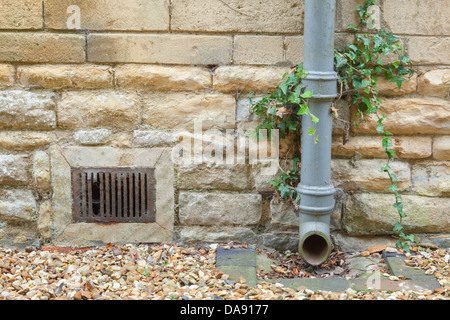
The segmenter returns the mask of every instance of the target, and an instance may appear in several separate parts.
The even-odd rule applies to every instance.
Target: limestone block
[[[230,95],[209,93],[205,94],[197,93],[173,93],[169,94],[155,93],[150,93],[144,96],[143,122],[158,129],[186,129],[190,131],[194,130],[194,121],[201,121],[203,129],[213,128],[234,128],[236,103],[234,97]]]
[[[98,89],[112,87],[113,85],[112,81],[113,77],[111,68],[107,66],[100,66],[82,65],[78,66],[74,65],[64,65],[60,66],[56,65],[46,65],[36,66],[20,66],[17,71],[18,81],[21,85],[34,88],[57,89],[66,89],[70,88],[79,89]]]
[[[434,137],[433,146],[433,159],[440,160],[450,160],[450,136],[440,136],[435,138]]]
[[[0,9],[0,13],[1,29],[42,29],[43,25],[42,12],[42,2],[33,0],[3,0]]]
[[[234,53],[233,58],[235,64],[246,65],[274,65],[278,63],[282,63],[284,60],[284,49],[283,38],[280,36],[271,36],[237,35],[234,39]]]
[[[336,156],[341,156],[352,157],[358,152],[362,157],[369,158],[387,158],[387,157],[382,147],[383,136],[352,136],[344,145],[342,141],[342,137],[334,137],[332,144],[332,154]],[[395,151],[397,157],[401,159],[414,159],[427,158],[431,155],[432,139],[431,137],[407,136],[394,136],[391,141],[394,147],[390,147]]]
[[[232,36],[195,35],[185,34],[97,34],[93,33],[88,36],[88,60],[92,62],[115,63],[148,63],[198,65],[215,65],[230,64],[232,59]]]
[[[418,81],[418,92],[419,94],[444,98],[448,97],[450,93],[450,69],[438,69],[434,70],[428,71],[419,76]]]
[[[32,221],[36,212],[37,207],[35,198],[30,190],[15,189],[9,190],[0,190],[0,219],[3,221],[19,222],[24,221]]]
[[[13,85],[15,81],[14,78],[14,69],[12,65],[4,64],[0,64],[0,88],[7,88]]]
[[[410,34],[433,35],[448,35],[450,32],[450,24],[447,17],[450,15],[450,9],[446,0],[423,1],[407,0],[401,1],[389,0],[383,2],[382,6],[384,15],[384,19],[389,29],[395,34]]]
[[[194,164],[190,166],[181,166],[178,170],[178,184],[180,189],[224,190],[243,190],[247,188],[247,168],[245,165],[227,164],[214,165],[208,164],[204,164],[196,165]]]
[[[411,36],[409,39],[409,48],[408,52],[413,64],[421,65],[440,64],[446,65],[450,59],[450,38],[444,37],[445,38],[433,37],[415,37]],[[434,48],[431,51],[430,48]]]
[[[45,130],[54,129],[56,126],[56,120],[54,94],[45,92],[39,93],[17,90],[10,90],[8,91],[0,91],[0,128],[5,129],[22,129]]]
[[[74,135],[74,139],[78,144],[83,145],[101,145],[107,143],[111,140],[112,133],[111,130],[107,129],[94,129],[92,130],[80,130],[75,132]]]
[[[181,225],[214,226],[222,226],[226,225],[231,226],[242,226],[258,224],[261,218],[261,205],[262,197],[258,194],[243,194],[221,193],[209,193],[187,192],[181,192],[179,198],[179,208],[180,206],[179,216]]]
[[[429,196],[448,196],[450,193],[450,161],[421,161],[412,165],[412,190],[416,192],[420,195]]]
[[[237,0],[221,1],[217,0],[207,1],[185,0],[174,0],[172,4],[171,28],[175,31],[197,31],[220,32],[253,32],[298,33],[302,33],[303,27],[303,21],[304,5],[303,1],[285,0],[269,0],[263,1],[253,0],[241,1]]]
[[[181,66],[172,67],[152,65],[124,65],[116,67],[115,72],[115,80],[118,87],[124,88],[141,89],[161,91],[196,91],[211,88],[211,83],[212,75],[207,69],[195,67],[179,67]]]
[[[396,201],[393,194],[366,193],[356,193],[352,196],[348,197],[346,204],[346,209],[343,221],[343,225],[346,231],[352,235],[389,234],[393,233],[392,229],[399,218],[398,213],[392,204]],[[407,217],[403,219],[402,225],[405,227],[405,232],[418,233],[433,232],[431,233],[449,232],[450,228],[450,222],[448,213],[450,209],[450,198],[435,198],[412,195],[403,195],[404,207]]]
[[[27,155],[0,155],[0,185],[24,185],[28,183],[29,177],[29,163]]]
[[[450,117],[450,105],[449,101],[436,98],[402,98],[398,99],[382,99],[382,106],[379,112],[381,114],[385,114],[386,118],[383,122],[386,130],[395,134],[446,134],[450,133],[450,123],[448,120]],[[374,115],[371,115],[366,122],[361,122],[358,127],[353,126],[352,131],[359,133],[374,133],[378,124]],[[356,120],[355,111],[353,109],[352,119]]]
[[[44,190],[50,188],[51,184],[50,160],[50,158],[46,151],[35,151],[33,159],[33,178],[36,185],[40,190]]]
[[[37,148],[44,147],[50,144],[54,139],[54,135],[50,133],[33,132],[23,131],[7,131],[3,132],[0,132],[0,148],[8,150],[20,151],[31,150]]]
[[[22,33],[6,32],[0,34],[0,61],[35,63],[81,63],[85,61],[85,38],[83,35],[73,34],[37,33]]]
[[[58,124],[63,128],[70,129],[92,127],[102,127],[124,129],[131,129],[140,123],[140,103],[137,95],[129,93],[122,93],[110,91],[92,92],[83,91],[85,92],[69,92],[63,93],[61,102],[58,105]]]
[[[169,26],[169,10],[167,4],[164,0],[127,0],[126,5],[120,0],[85,0],[81,1],[65,0],[45,0],[44,13],[46,28],[51,29],[56,29],[67,30],[68,26],[67,22],[72,15],[67,13],[70,6],[75,5],[79,8],[80,18],[80,22],[79,29],[86,30],[113,30],[136,31],[151,31],[168,30]],[[72,14],[76,13],[72,11]]]
[[[392,184],[386,172],[382,172],[380,169],[386,165],[386,160],[376,159],[362,159],[353,163],[349,160],[341,159],[332,159],[332,174],[335,186],[347,190],[355,191],[359,190],[376,191],[387,191],[387,188]],[[408,188],[411,186],[411,173],[409,163],[405,162],[394,161],[389,164],[393,172],[398,177],[397,186],[400,191]]]
[[[290,72],[290,68],[282,67],[262,67],[240,66],[221,66],[215,70],[215,74],[213,78],[213,88],[218,91],[225,92],[250,92],[254,91],[261,92],[266,92],[273,91],[282,81],[283,74]]]

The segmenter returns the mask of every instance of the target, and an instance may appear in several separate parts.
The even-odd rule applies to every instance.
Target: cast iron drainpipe
[[[332,119],[330,111],[332,101],[337,97],[337,75],[334,68],[335,0],[306,0],[305,5],[304,54],[304,70],[308,73],[304,81],[308,90],[312,90],[313,94],[309,101],[309,108],[312,114],[319,118],[319,123],[314,124],[319,141],[315,143],[314,138],[306,133],[311,126],[311,119],[305,115],[302,120],[301,151],[301,181],[297,188],[301,198],[300,202],[299,227],[300,234],[299,245],[299,251],[303,259],[311,265],[319,265],[326,261],[331,251],[332,246],[330,238],[330,217],[335,205],[335,189],[331,182],[331,153]]]

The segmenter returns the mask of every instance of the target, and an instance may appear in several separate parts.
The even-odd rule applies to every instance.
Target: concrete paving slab
[[[303,287],[313,291],[317,291],[320,290],[325,291],[340,292],[344,292],[351,287],[351,283],[344,278],[296,278],[294,279],[273,279],[263,280],[264,282],[275,283],[280,283],[289,288],[296,289],[300,287]]]
[[[256,254],[255,249],[251,248],[247,249],[234,249],[232,248],[227,250],[222,247],[217,248],[216,260],[216,264],[218,267],[223,266],[233,266],[256,267]]]
[[[230,275],[229,276],[228,280],[237,282],[241,278],[245,279],[246,280],[246,284],[250,287],[254,287],[257,285],[256,272],[256,267],[238,266],[229,265],[227,266],[223,266],[219,267],[220,270],[226,274]]]

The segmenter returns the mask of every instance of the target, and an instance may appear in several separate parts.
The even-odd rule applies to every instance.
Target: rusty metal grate
[[[73,218],[74,222],[123,223],[142,223],[155,222],[155,180],[153,168],[72,168],[71,172],[72,178],[73,210]]]

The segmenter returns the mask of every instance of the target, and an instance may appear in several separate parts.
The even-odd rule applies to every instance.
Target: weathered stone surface
[[[392,140],[393,148],[397,156],[402,159],[414,159],[427,158],[431,156],[432,150],[432,137],[419,137],[421,136],[414,137],[402,136],[400,137],[394,137]]]
[[[50,159],[48,154],[44,151],[35,151],[33,159],[33,179],[38,189],[41,190],[49,189],[51,185],[51,178]]]
[[[140,120],[140,105],[138,97],[134,94],[129,94],[107,91],[100,92],[67,92],[62,94],[62,100],[58,105],[58,124],[63,128],[68,128],[72,129],[77,128],[102,126],[111,128],[130,129],[139,124]]]
[[[268,159],[266,160],[261,160],[251,166],[251,179],[254,189],[260,192],[274,192],[274,189],[269,185],[269,181],[277,177],[281,174],[282,170],[286,171],[292,169],[293,165],[293,160],[280,160],[276,159],[272,160]]]
[[[232,57],[232,38],[229,36],[220,36],[176,34],[91,34],[88,37],[88,60],[92,62],[127,63],[148,63],[200,65],[215,65],[230,64]]]
[[[348,31],[347,28],[350,23],[356,26],[359,25],[360,19],[357,11],[356,10],[357,7],[364,5],[364,0],[341,0],[336,2],[336,31]],[[380,20],[380,16],[379,7],[375,5],[370,7],[369,11],[376,20],[375,26],[379,27]]]
[[[290,232],[274,232],[268,233],[261,234],[258,240],[258,244],[265,247],[271,248],[282,251],[289,250],[296,252],[298,249],[299,237],[298,233]]]
[[[116,30],[139,31],[149,31],[168,30],[169,24],[169,12],[167,4],[164,0],[128,0],[126,4],[119,0],[92,0],[84,1],[62,0],[45,0],[44,12],[45,26],[49,29],[72,29],[73,27],[66,22],[71,21],[71,10],[68,14],[68,8],[72,5],[77,5],[80,11],[81,16],[79,29],[86,30]]]
[[[412,190],[420,195],[429,196],[446,196],[450,195],[450,161],[424,161],[413,164],[412,169]]]
[[[352,157],[358,152],[362,157],[369,158],[387,158],[387,157],[382,147],[382,141],[383,137],[379,136],[351,136],[344,146],[342,142],[342,137],[334,137],[332,144],[332,154],[336,156],[341,156]],[[431,155],[432,137],[426,137],[394,136],[391,142],[394,146],[392,148],[400,159],[414,159],[427,158]]]
[[[261,214],[261,195],[257,194],[241,194],[219,193],[209,193],[181,192],[179,198],[179,217],[181,225],[215,226],[234,225],[246,226],[247,225],[254,225],[260,222]]]
[[[16,131],[10,132],[0,132],[0,148],[8,150],[21,151],[29,150],[40,147],[47,146],[54,138],[52,134],[38,132]]]
[[[71,34],[30,33],[15,33],[10,32],[6,33],[0,33],[0,61],[36,63],[81,63],[85,61],[85,53],[84,49],[85,43],[85,39],[83,35]]]
[[[432,35],[448,35],[450,32],[450,23],[447,18],[450,14],[450,9],[446,0],[424,1],[407,0],[403,1],[390,0],[383,2],[384,19],[389,29],[395,34],[409,34]]]
[[[386,165],[386,160],[372,159],[364,159],[353,162],[349,160],[339,159],[334,159],[332,162],[332,176],[334,181],[334,185],[348,191],[366,190],[371,191],[386,191],[391,184],[389,177],[386,173],[381,171],[381,168]],[[411,186],[411,175],[409,163],[394,161],[389,164],[393,172],[398,177],[397,186],[400,191],[408,188]]]
[[[393,194],[363,193],[357,193],[347,198],[346,209],[343,221],[343,225],[346,231],[353,235],[371,235],[391,234],[393,228],[399,217],[397,211],[392,205],[395,201]],[[419,233],[424,232],[448,232],[450,229],[450,222],[448,213],[450,209],[450,198],[434,198],[411,195],[403,195],[404,209],[408,216],[402,220],[402,224],[405,228],[405,232]]]
[[[304,37],[302,36],[286,36],[285,39],[286,54],[286,58],[285,58],[290,64],[295,65],[303,62],[304,46]]]
[[[25,155],[0,155],[0,185],[24,185],[28,182],[29,178],[29,168],[28,157]]]
[[[434,138],[433,145],[433,159],[440,160],[450,160],[450,136],[442,136]]]
[[[237,101],[236,112],[236,120],[239,121],[258,121],[258,116],[253,113],[252,114],[252,109],[253,105],[260,101],[263,98],[256,97],[252,97],[251,101],[249,98],[241,99]]]
[[[9,87],[13,85],[15,81],[14,78],[14,69],[12,65],[2,64],[0,64],[0,88],[5,88]]]
[[[56,128],[56,122],[54,94],[48,93],[38,93],[16,90],[12,90],[8,91],[0,91],[0,128],[5,129],[25,129],[46,130]]]
[[[343,232],[333,232],[331,235],[334,244],[338,250],[345,252],[360,252],[372,247],[382,245],[387,245],[395,248],[396,239],[389,236],[350,236]]]
[[[127,223],[107,224],[85,223],[74,223],[67,226],[62,234],[57,237],[52,238],[55,245],[62,246],[72,245],[83,246],[94,246],[98,242],[107,243],[123,244],[132,243],[159,243],[172,241],[173,237],[173,231],[168,228],[166,229],[154,223]]]
[[[448,97],[450,93],[450,69],[438,69],[434,70],[428,71],[420,75],[418,79],[418,93],[423,95],[434,96],[442,98]]]
[[[207,242],[212,243],[232,241],[236,243],[255,243],[257,239],[256,233],[250,228],[240,227],[218,226],[211,227],[189,226],[183,226],[179,228],[177,233],[180,240],[187,243],[194,242]]]
[[[116,67],[115,72],[115,79],[117,87],[165,91],[194,91],[211,88],[212,84],[212,76],[209,70],[197,67],[182,67],[178,66],[174,67],[147,65],[124,65]]]
[[[415,64],[422,64],[426,65],[433,64],[447,64],[450,59],[450,38],[446,37],[442,38],[434,37],[409,37],[409,55],[414,65]],[[433,48],[433,50],[429,50],[429,48]]]
[[[38,230],[41,237],[45,240],[50,240],[51,238],[51,226],[52,228],[51,221],[51,217],[52,213],[51,202],[50,200],[45,200],[40,203],[39,207],[39,211],[37,225]]]
[[[332,134],[335,135],[341,135],[348,131],[348,123],[350,123],[350,104],[345,100],[338,100],[334,107],[337,111],[338,115],[338,117],[336,120],[333,116],[333,121]]]
[[[74,133],[74,139],[78,144],[85,145],[101,145],[107,143],[111,140],[112,136],[112,134],[111,130],[107,129],[94,129],[92,130],[80,130]]]
[[[113,83],[112,67],[102,66],[80,65],[81,66],[69,65],[58,66],[52,65],[42,65],[40,66],[19,66],[17,72],[18,81],[21,85],[34,88],[57,89],[66,89],[70,88],[83,89],[98,89],[112,87]]]
[[[380,95],[387,96],[394,96],[407,95],[416,92],[417,82],[417,75],[415,74],[406,81],[402,83],[401,88],[398,88],[397,84],[381,77],[377,83],[377,87]]]
[[[234,39],[234,50],[233,59],[235,64],[248,65],[274,65],[278,63],[282,63],[284,59],[283,37],[279,36],[258,36],[237,35]]]
[[[216,69],[213,79],[213,88],[218,91],[225,92],[252,92],[250,91],[265,92],[272,91],[282,82],[282,78],[285,73],[289,72],[290,68],[280,67],[271,67],[229,66],[223,66]]]
[[[269,0],[265,1],[251,0],[245,2],[234,0],[223,2],[218,0],[208,1],[182,0],[177,0],[172,2],[173,7],[172,11],[171,26],[172,30],[177,31],[198,31],[221,32],[248,32],[301,33],[303,29],[303,23],[302,18],[304,10],[304,3],[291,0]]]
[[[297,36],[285,36],[285,58],[286,62],[293,66],[303,63],[304,59],[304,37],[299,35]],[[354,35],[346,33],[335,33],[335,48],[339,50],[344,50],[348,44],[354,42]]]
[[[136,147],[149,147],[166,146],[173,145],[177,141],[175,135],[171,132],[162,131],[154,130],[135,130],[133,134],[133,142]]]
[[[273,199],[270,203],[271,220],[271,224],[278,226],[289,227],[294,228],[299,227],[299,214],[292,204],[284,201],[275,202]]]
[[[215,127],[222,128],[233,128],[235,121],[235,99],[230,95],[220,94],[170,93],[172,94],[150,93],[144,96],[143,122],[158,129],[187,129],[191,131],[194,129],[193,121],[201,121],[203,129]]]
[[[180,189],[193,189],[216,190],[243,190],[247,188],[247,167],[244,165],[235,164],[229,165],[224,164],[222,165],[216,165],[204,164],[196,165],[194,164],[190,166],[181,166],[178,170],[178,185]]]
[[[19,222],[22,221],[32,221],[36,212],[36,201],[31,191],[27,190],[14,189],[12,190],[0,190],[0,219],[3,221]]]
[[[3,0],[0,9],[0,13],[1,29],[43,29],[42,8],[42,2],[33,0]]]
[[[450,102],[436,98],[403,98],[401,99],[382,99],[382,106],[379,113],[387,116],[383,122],[386,130],[395,134],[446,134],[450,133],[450,123],[448,120],[450,116]],[[352,126],[353,131],[359,133],[374,133],[378,124],[376,121],[376,117],[372,115],[368,117],[368,121],[360,123],[358,127]],[[355,111],[354,109],[352,117],[356,121]]]

